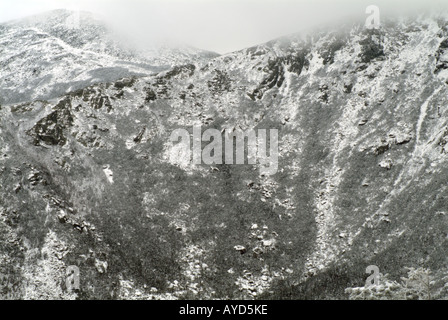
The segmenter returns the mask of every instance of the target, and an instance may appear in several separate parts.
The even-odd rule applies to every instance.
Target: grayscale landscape
[[[423,14],[412,18],[382,18],[380,28],[365,28],[365,13],[360,11],[361,22],[350,21],[304,34],[298,32],[225,54],[188,46],[165,46],[144,50],[126,44],[89,12],[79,12],[79,27],[73,28],[66,22],[76,13],[62,9],[0,23],[0,299],[9,299],[353,299],[448,299],[448,16]],[[170,135],[178,127],[191,132],[195,124],[205,129],[231,130],[278,129],[278,171],[271,175],[260,174],[259,165],[197,164],[172,161]],[[379,267],[381,286],[366,287],[367,266]],[[79,268],[79,288],[67,288],[66,271],[70,265]]]

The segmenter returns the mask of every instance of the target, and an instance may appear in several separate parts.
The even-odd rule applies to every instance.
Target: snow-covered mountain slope
[[[92,85],[50,101],[35,101],[3,107],[0,111],[0,240],[0,271],[15,282],[6,291],[19,297],[92,298],[346,298],[344,288],[364,285],[367,265],[375,265],[398,280],[406,266],[431,268],[437,280],[434,297],[446,297],[448,204],[446,195],[448,174],[447,150],[448,132],[447,81],[448,19],[421,19],[416,21],[388,22],[378,30],[367,30],[358,25],[337,31],[317,33],[305,39],[289,37],[218,57],[203,64],[191,63],[146,77],[128,77],[121,80]],[[194,165],[188,162],[180,163],[171,158],[170,134],[174,129],[183,128],[191,132],[193,124],[201,124],[203,128],[279,129],[279,172],[270,176],[261,175],[256,165]],[[83,275],[80,291],[68,293],[64,285],[65,267],[78,265]]]
[[[123,42],[107,25],[90,13],[84,12],[74,12],[66,10],[56,10],[47,13],[11,22],[0,24],[0,103],[7,104],[40,99],[49,99],[97,82],[112,81],[129,75],[149,75],[169,68],[175,65],[186,63],[193,61],[200,63],[218,55],[217,54],[188,47],[154,47],[143,51]]]

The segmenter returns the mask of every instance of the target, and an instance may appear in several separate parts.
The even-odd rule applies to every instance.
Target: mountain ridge
[[[445,147],[448,133],[446,98],[448,91],[446,79],[448,20],[427,19],[401,23],[386,23],[378,30],[369,30],[357,24],[347,32],[320,33],[303,39],[290,38],[277,40],[210,59],[201,64],[188,63],[144,77],[131,77],[89,85],[50,101],[34,101],[2,107],[0,111],[1,183],[0,199],[2,259],[0,272],[9,275],[25,288],[7,291],[26,298],[41,297],[91,299],[101,298],[128,299],[229,299],[345,299],[345,288],[364,285],[366,266],[376,265],[382,273],[399,280],[405,267],[424,267],[432,270],[436,279],[435,298],[446,298],[447,200],[446,196],[447,162]],[[181,127],[191,132],[194,125],[217,129],[277,129],[279,133],[279,171],[271,176],[260,175],[257,165],[194,165],[190,162],[179,163],[171,159],[170,132]],[[77,265],[83,274],[80,292],[69,294],[64,285],[65,267]]]
[[[144,51],[134,48],[129,44],[123,45],[121,39],[116,37],[109,27],[100,20],[95,20],[93,14],[81,11],[76,24],[74,21],[76,13],[66,10],[56,10],[31,17],[0,24],[3,30],[0,36],[0,42],[3,48],[0,63],[2,70],[0,74],[0,86],[2,93],[0,103],[8,104],[40,99],[54,98],[70,91],[82,88],[92,83],[114,80],[128,76],[137,75],[142,76],[169,69],[174,65],[185,63],[193,60],[200,63],[218,54],[189,47],[174,48],[168,47],[160,47]],[[68,65],[70,72],[65,72]]]

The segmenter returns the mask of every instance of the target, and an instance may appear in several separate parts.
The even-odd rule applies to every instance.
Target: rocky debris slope
[[[2,290],[24,297],[42,296],[47,289],[30,286],[14,291],[14,284],[26,283],[34,273],[57,278],[47,285],[61,287],[53,294],[67,294],[59,270],[70,265],[79,266],[82,284],[75,296],[81,299],[106,298],[146,299],[152,298],[346,298],[345,288],[364,284],[366,265],[377,265],[384,274],[399,278],[404,267],[425,267],[442,276],[446,271],[447,212],[446,183],[448,176],[446,150],[447,134],[447,78],[443,68],[448,34],[448,20],[421,19],[384,24],[379,30],[366,30],[361,25],[336,32],[319,32],[308,38],[289,37],[218,57],[203,64],[192,62],[146,77],[126,77],[120,80],[91,85],[50,101],[35,101],[3,107],[0,112],[0,154],[1,272],[16,279]],[[279,171],[272,176],[261,175],[256,165],[194,165],[189,161],[177,161],[171,157],[170,133],[181,127],[192,132],[192,126],[200,124],[205,129],[279,129]]]

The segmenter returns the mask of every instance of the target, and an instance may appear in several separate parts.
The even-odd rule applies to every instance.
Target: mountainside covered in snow
[[[207,60],[219,54],[184,46],[180,48],[164,46],[156,46],[143,50],[123,41],[122,36],[117,35],[109,26],[88,12],[76,12],[65,10],[55,10],[50,12],[6,23],[0,24],[0,88],[2,92],[0,103],[8,104],[41,99],[50,99],[94,83],[117,80],[123,77],[134,75],[149,75],[192,60],[199,62]]]
[[[290,36],[205,61],[196,59],[149,76],[130,76],[87,86],[50,101],[39,100],[3,106],[0,112],[0,271],[4,276],[2,293],[7,297],[92,299],[203,298],[347,298],[344,288],[364,285],[367,265],[374,265],[395,280],[405,275],[405,266],[430,268],[435,278],[434,298],[446,297],[448,223],[447,180],[448,103],[448,19],[423,19],[385,23],[377,30],[358,25],[336,31],[321,32],[305,38]],[[261,175],[256,165],[196,165],[171,159],[170,133],[179,128],[190,130],[199,123],[204,129],[279,129],[279,172],[269,176]],[[65,282],[65,269],[72,265],[80,267],[80,290],[67,292]],[[6,87],[3,76],[0,95],[12,98],[21,87]],[[11,57],[8,65],[34,62],[25,56]],[[66,69],[66,81],[77,77],[67,75],[78,65]],[[47,58],[56,61],[59,47]],[[16,44],[9,44],[1,49],[14,50]],[[9,30],[3,25],[2,40]],[[25,32],[16,41],[26,41]],[[85,42],[95,52],[98,46]],[[83,68],[91,61],[82,59]],[[45,39],[36,49],[46,45]]]

